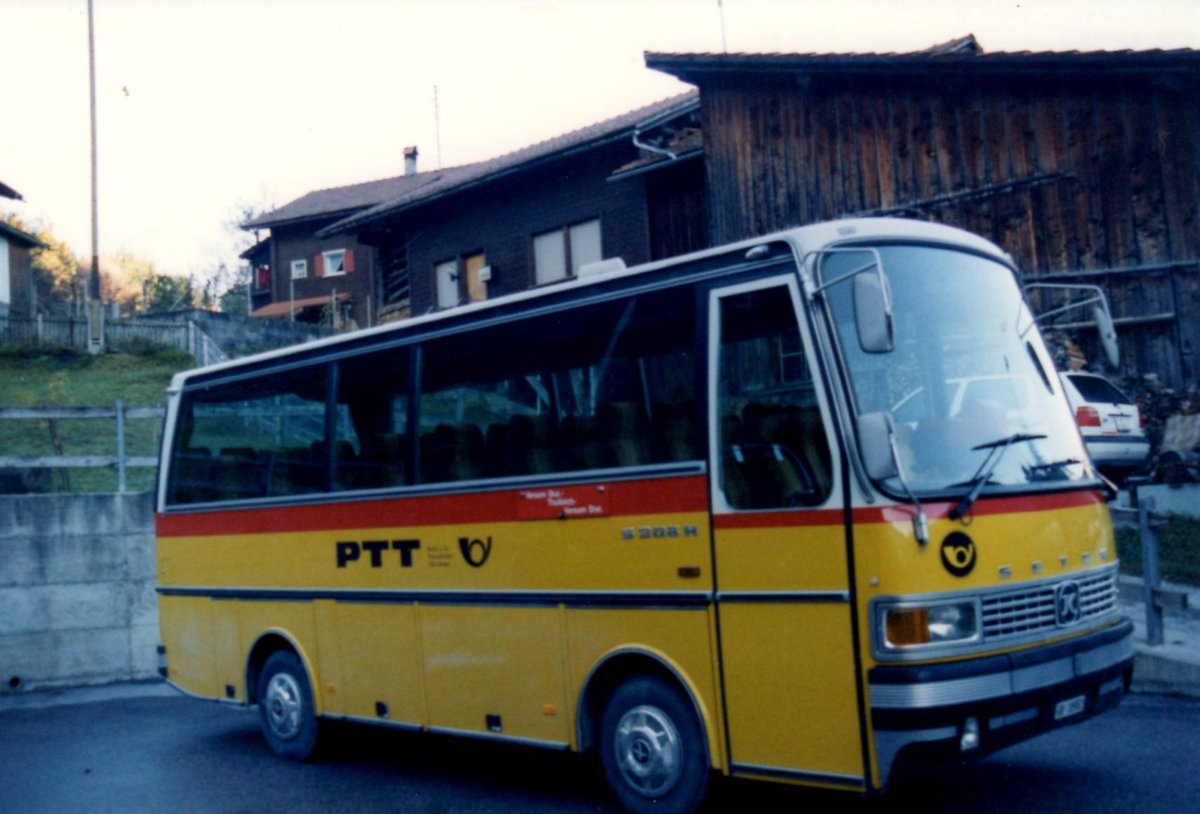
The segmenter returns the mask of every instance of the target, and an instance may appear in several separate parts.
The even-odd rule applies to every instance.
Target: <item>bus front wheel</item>
[[[260,674],[257,691],[262,731],[269,746],[278,755],[295,761],[304,761],[312,755],[317,743],[318,725],[312,691],[301,661],[293,652],[279,650],[267,659]]]
[[[607,782],[621,803],[634,814],[686,814],[697,809],[705,797],[709,776],[709,766],[700,723],[686,698],[673,686],[655,677],[640,677],[621,684],[606,704],[601,720],[600,747],[602,764]]]

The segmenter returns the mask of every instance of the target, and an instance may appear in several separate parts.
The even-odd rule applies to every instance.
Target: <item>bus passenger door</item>
[[[767,278],[710,292],[709,341],[710,466],[723,685],[731,769],[734,774],[799,780],[849,788],[863,788],[864,770],[852,629],[852,609],[844,521],[823,391],[811,375],[815,360],[797,317],[800,299],[794,274]]]

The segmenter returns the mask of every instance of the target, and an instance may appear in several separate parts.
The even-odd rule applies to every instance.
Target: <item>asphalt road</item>
[[[259,737],[255,713],[176,696],[152,696],[27,708],[0,708],[0,813],[143,812],[222,814],[329,812],[431,814],[454,812],[538,813],[618,812],[590,764],[575,755],[355,727],[337,727],[320,762],[297,765],[272,757]],[[1027,812],[1194,814],[1200,795],[1196,734],[1200,729],[1200,701],[1152,696],[1131,696],[1115,711],[967,765],[946,769],[896,788],[884,799],[865,802],[853,797],[738,781],[719,782],[711,810],[746,812],[820,811],[1003,814]]]

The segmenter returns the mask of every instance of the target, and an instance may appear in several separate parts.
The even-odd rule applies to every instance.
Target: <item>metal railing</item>
[[[1142,579],[1141,600],[1145,606],[1147,645],[1160,646],[1164,644],[1164,609],[1187,610],[1188,593],[1163,585],[1159,560],[1159,539],[1153,527],[1156,523],[1166,522],[1167,518],[1155,514],[1155,499],[1150,496],[1138,496],[1134,490],[1136,507],[1121,507],[1110,505],[1111,512],[1136,513],[1137,517],[1142,564]]]
[[[129,467],[156,467],[158,462],[157,456],[126,454],[126,420],[161,418],[165,411],[163,407],[125,407],[124,402],[118,399],[112,407],[0,408],[0,420],[61,420],[98,419],[115,420],[115,454],[61,455],[36,455],[32,456],[0,455],[0,469],[116,468],[118,492],[125,493],[127,484],[126,472]]]

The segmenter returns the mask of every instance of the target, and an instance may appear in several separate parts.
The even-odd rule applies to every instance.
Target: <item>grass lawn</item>
[[[1159,541],[1159,553],[1160,569],[1163,579],[1200,587],[1200,520],[1173,514],[1167,524],[1154,526],[1154,531]],[[1137,526],[1121,525],[1115,529],[1122,572],[1139,576],[1142,574],[1142,558],[1140,536]]]
[[[7,347],[0,349],[0,407],[112,407],[119,398],[128,407],[164,406],[166,388],[174,372],[194,366],[191,356],[174,351],[154,351],[143,354],[108,353],[93,357],[87,354]],[[116,424],[114,419],[5,420],[0,420],[0,448],[6,456],[116,454]],[[117,489],[117,475],[115,469],[50,469],[19,473],[27,486],[40,491],[107,492]],[[126,422],[126,455],[156,455],[162,419],[131,419]],[[127,489],[147,490],[153,486],[154,470],[149,468],[127,469]]]

